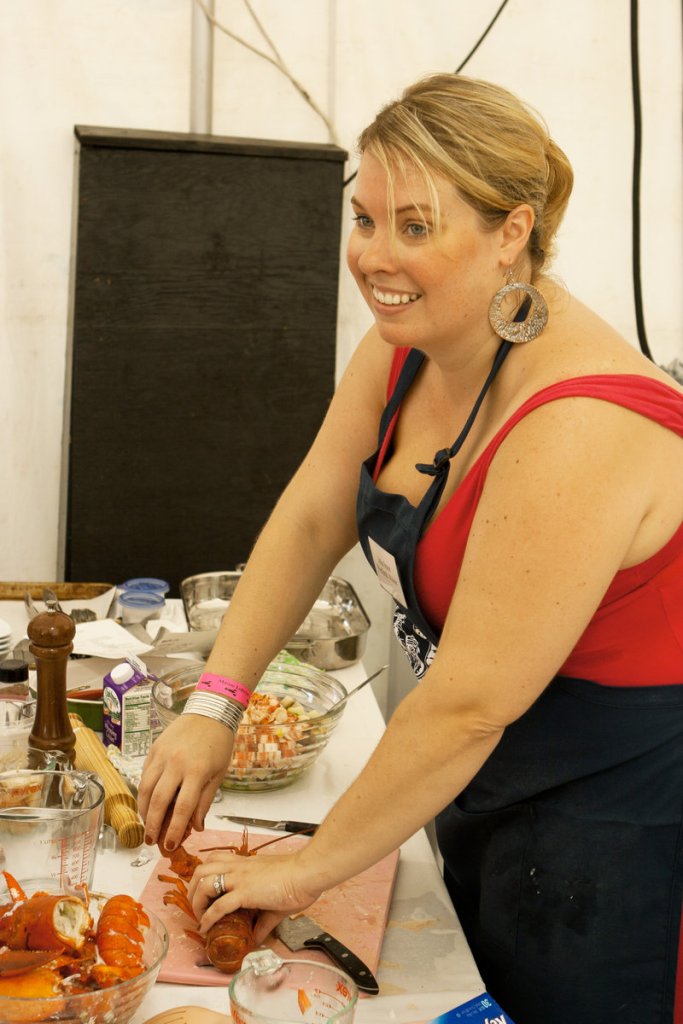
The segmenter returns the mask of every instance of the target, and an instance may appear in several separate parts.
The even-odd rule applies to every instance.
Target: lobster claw
[[[13,875],[6,871],[2,871],[7,891],[13,903],[26,899],[26,894]]]

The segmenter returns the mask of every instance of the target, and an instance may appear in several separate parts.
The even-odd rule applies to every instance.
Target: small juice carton
[[[144,664],[138,659],[131,656],[111,670],[103,679],[103,732],[105,745],[112,744],[119,748],[124,756],[134,757],[146,754],[151,743],[151,691],[152,681]]]

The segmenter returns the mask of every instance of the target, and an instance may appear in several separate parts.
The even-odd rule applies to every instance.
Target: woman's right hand
[[[168,807],[175,800],[174,812],[165,837],[165,847],[170,851],[181,843],[188,821],[197,832],[203,830],[204,819],[231,758],[234,736],[230,729],[218,721],[200,715],[188,714],[179,716],[154,742],[146,759],[138,794],[139,809],[146,826],[145,841],[151,845],[157,841]]]

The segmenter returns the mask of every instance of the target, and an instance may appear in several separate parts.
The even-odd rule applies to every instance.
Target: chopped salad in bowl
[[[222,784],[224,788],[252,791],[277,788],[287,785],[309,768],[326,745],[344,710],[347,691],[337,679],[322,671],[301,663],[290,655],[282,654],[271,663],[255,689],[236,735],[231,762]],[[180,714],[204,667],[204,663],[188,662],[180,668],[165,674],[154,684],[152,691],[153,706],[163,729]]]

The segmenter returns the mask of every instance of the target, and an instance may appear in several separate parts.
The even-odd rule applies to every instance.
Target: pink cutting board
[[[329,890],[306,911],[318,924],[348,946],[376,975],[400,855],[397,849],[366,871]],[[159,881],[157,875],[170,873],[169,859],[161,858],[141,894],[140,902],[163,921],[169,933],[169,950],[158,977],[159,981],[182,984],[226,986],[231,978],[207,964],[198,943],[184,934],[184,928],[192,928],[193,924],[178,907],[163,905],[163,896],[171,887],[169,883]],[[201,857],[201,850],[210,847],[237,845],[241,843],[242,833],[218,830],[208,830],[202,833],[194,833],[184,844],[188,851]],[[329,962],[326,953],[315,950],[304,950],[293,954],[273,934],[265,943],[284,959],[299,958]],[[309,841],[307,837],[289,836],[266,848],[258,856],[283,853],[300,848]],[[252,847],[268,841],[268,836],[255,835],[250,839]]]

